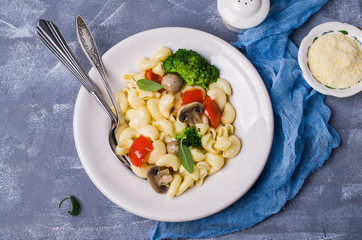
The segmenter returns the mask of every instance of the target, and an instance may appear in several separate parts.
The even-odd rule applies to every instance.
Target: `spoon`
[[[116,131],[119,125],[125,123],[118,104],[111,89],[109,85],[109,81],[106,74],[103,62],[98,50],[93,36],[90,30],[81,16],[78,15],[76,18],[76,30],[78,39],[81,46],[88,59],[93,67],[97,71],[108,94],[115,109],[117,120],[118,120],[116,129],[114,130]]]
[[[109,140],[112,150],[121,161],[127,156],[118,155],[115,150],[117,145],[116,134],[118,127],[125,124],[124,119],[121,113],[119,106],[109,85],[109,81],[107,77],[102,59],[100,55],[93,36],[90,30],[81,16],[78,15],[76,18],[76,31],[79,42],[85,54],[93,67],[98,73],[106,90],[113,105],[116,113],[117,122],[114,129],[110,132],[109,136]],[[127,158],[127,167],[131,167]]]
[[[102,97],[99,91],[82,67],[80,65],[69,48],[66,42],[55,24],[52,23],[52,22],[40,19],[37,28],[37,32],[40,38],[43,42],[58,59],[67,67],[86,89],[95,99],[105,111],[107,115],[111,121],[111,127],[109,133],[109,140],[110,146],[112,150],[116,156],[127,168],[131,169],[130,161],[127,156],[123,155],[118,155],[116,152],[117,141],[115,135],[115,131],[118,125],[118,117],[115,115]],[[114,104],[115,108],[119,104]],[[123,116],[119,114],[118,116]]]

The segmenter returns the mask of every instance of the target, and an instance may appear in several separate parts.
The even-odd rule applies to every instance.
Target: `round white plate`
[[[74,135],[76,147],[83,166],[92,181],[103,194],[120,207],[136,215],[155,220],[175,222],[199,219],[214,214],[232,204],[247,192],[257,179],[263,169],[268,157],[272,142],[273,134],[273,116],[271,103],[267,91],[261,78],[253,66],[239,51],[223,40],[210,34],[192,29],[171,27],[150,30],[136,34],[121,41],[104,54],[103,59],[111,84],[111,88],[117,91],[126,86],[121,77],[126,72],[138,72],[137,63],[141,57],[149,57],[161,46],[169,47],[174,53],[178,48],[183,48],[195,50],[220,70],[220,76],[230,82],[233,92],[230,102],[234,105],[237,115],[234,123],[236,134],[242,141],[242,150],[236,157],[227,160],[225,165],[220,172],[206,178],[203,186],[190,188],[181,196],[170,199],[164,194],[158,194],[152,190],[147,181],[139,178],[125,167],[121,163],[113,154],[108,144],[108,133],[110,122],[105,113],[83,87],[80,90],[76,101],[74,115]],[[100,80],[94,69],[90,69],[90,75],[101,89]]]

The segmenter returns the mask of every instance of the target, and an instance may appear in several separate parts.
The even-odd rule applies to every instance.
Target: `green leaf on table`
[[[72,210],[67,212],[69,213],[67,214],[74,216],[78,215],[80,211],[80,207],[79,204],[75,198],[71,196],[67,196],[63,198],[60,202],[58,206],[59,209],[61,206],[61,205],[65,199],[70,199],[72,206]]]
[[[189,173],[192,173],[194,168],[192,155],[188,147],[183,144],[183,140],[182,138],[179,145],[178,152],[179,158],[181,163],[184,167]]]
[[[154,82],[150,80],[145,79],[141,79],[136,82],[136,83],[138,87],[142,90],[146,91],[151,92],[157,91],[163,88],[163,86],[161,84]]]

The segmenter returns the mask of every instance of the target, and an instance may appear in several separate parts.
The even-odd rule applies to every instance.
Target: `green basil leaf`
[[[162,85],[157,83],[150,80],[145,79],[141,79],[136,82],[136,83],[138,87],[142,90],[152,92],[162,89],[163,87]]]
[[[72,210],[67,212],[69,213],[67,214],[74,216],[78,215],[80,211],[80,207],[79,204],[75,198],[71,196],[67,196],[63,198],[60,202],[58,206],[58,208],[60,208],[62,203],[63,203],[64,200],[69,198],[72,204]]]
[[[179,145],[178,152],[179,158],[181,163],[184,167],[189,173],[192,173],[194,168],[193,162],[194,162],[190,151],[188,147],[184,145],[182,141],[183,140],[182,138]]]

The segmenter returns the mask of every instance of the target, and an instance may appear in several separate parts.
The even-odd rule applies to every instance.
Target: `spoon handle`
[[[78,15],[76,18],[76,30],[79,42],[84,52],[91,63],[94,69],[96,69],[99,74],[107,92],[115,109],[116,115],[119,123],[123,121],[123,118],[119,106],[109,85],[109,83],[101,57],[98,50],[94,39],[90,30],[81,16]]]
[[[99,93],[97,87],[93,83],[75,58],[57,27],[56,25],[49,21],[44,20],[40,18],[37,28],[37,32],[40,38],[43,42],[58,59],[67,67],[86,89],[96,100],[101,106],[105,111],[110,118],[113,124],[117,123],[116,117],[111,110]]]

